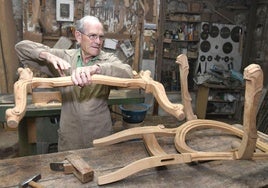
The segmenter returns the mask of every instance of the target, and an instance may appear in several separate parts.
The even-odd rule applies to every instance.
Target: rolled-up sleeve
[[[50,48],[42,44],[33,42],[28,40],[23,40],[15,45],[15,49],[20,60],[23,64],[23,61],[28,60],[45,61],[39,57],[40,52],[45,51],[49,51]]]
[[[51,48],[47,46],[40,43],[33,42],[28,40],[25,40],[21,41],[15,45],[15,49],[18,57],[21,63],[24,65],[35,68],[49,76],[58,76],[58,75],[54,68],[43,59],[39,57],[40,52],[45,51],[52,52]]]

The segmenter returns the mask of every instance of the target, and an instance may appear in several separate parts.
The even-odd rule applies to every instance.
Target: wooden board
[[[71,40],[69,38],[62,36],[61,36],[54,46],[53,47],[53,48],[62,49],[69,49],[72,45],[73,44]]]
[[[12,5],[12,1],[0,0],[0,19],[1,47],[1,54],[2,58],[0,58],[0,69],[5,71],[4,72],[5,78],[3,80],[1,76],[0,85],[4,85],[1,88],[1,93],[13,93],[13,85],[17,78],[16,74],[19,64],[18,59],[16,55],[14,47],[17,39],[17,30],[14,19]]]
[[[257,123],[257,129],[262,132],[268,134],[268,127],[267,123],[268,117],[268,94],[267,89],[266,87],[263,91],[263,93],[258,107],[260,108],[258,108],[257,121],[256,119]]]
[[[174,165],[158,168],[149,169],[133,175],[121,181],[106,185],[97,186],[97,177],[107,174],[123,167],[137,160],[148,156],[145,148],[142,142],[136,140],[130,142],[117,144],[112,146],[86,149],[64,152],[2,160],[0,163],[0,187],[17,187],[19,182],[37,173],[41,173],[42,177],[39,183],[45,187],[122,187],[207,187],[263,187],[268,185],[268,161],[263,160],[251,161],[246,160],[232,161],[214,161],[197,163]],[[237,138],[221,132],[215,132],[211,130],[204,130],[190,134],[187,140],[192,148],[207,151],[220,151],[223,149],[230,150],[233,142],[238,142]],[[49,163],[63,161],[69,154],[76,154],[83,158],[94,170],[94,180],[90,182],[83,184],[72,174],[65,175],[63,172],[57,172],[49,170]],[[159,137],[159,143],[167,153],[172,153],[176,152],[174,145],[173,137]]]
[[[89,164],[83,160],[80,156],[73,154],[69,155],[65,158],[72,164],[74,168],[73,174],[83,183],[86,183],[92,181],[94,176],[94,172],[90,165]]]
[[[43,38],[42,33],[36,32],[32,32],[27,31],[23,32],[23,40],[30,40],[34,42],[42,43]]]
[[[1,31],[0,34],[0,93],[6,93],[8,89],[7,79],[5,63],[3,62],[5,62],[4,57],[4,55],[2,43]]]

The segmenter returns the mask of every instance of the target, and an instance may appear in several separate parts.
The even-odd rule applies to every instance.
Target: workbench
[[[139,172],[120,181],[105,185],[97,186],[97,177],[113,172],[137,160],[148,157],[147,151],[141,140],[133,140],[109,146],[99,147],[55,153],[30,156],[1,160],[0,163],[0,187],[16,187],[22,181],[36,174],[41,173],[42,179],[37,181],[47,188],[53,187],[194,187],[230,187],[264,187],[268,185],[268,160],[255,160],[257,161],[245,160],[215,161],[209,161],[185,164],[179,164],[149,169]],[[233,142],[238,142],[238,138],[227,134],[217,130],[200,130],[189,135],[188,143],[192,148],[204,151],[215,151],[230,150]],[[66,175],[61,172],[57,172],[50,170],[49,163],[54,162],[60,162],[64,160],[66,156],[73,153],[78,155],[84,159],[94,170],[94,180],[83,185],[73,174]],[[158,136],[159,145],[168,153],[176,153],[174,145],[174,137],[163,137]]]
[[[240,87],[229,87],[222,85],[203,83],[205,84],[198,85],[198,88],[196,100],[196,114],[199,119],[204,119],[211,116],[228,116],[233,118],[234,119],[240,120],[242,115],[241,114],[243,106],[242,107],[243,102],[241,99],[244,94],[244,88]],[[236,99],[230,100],[227,96],[230,95]],[[227,106],[230,107],[226,110],[222,110]]]
[[[59,127],[59,119],[61,111],[61,104],[57,105],[41,106],[37,106],[34,104],[32,104],[32,99],[30,94],[27,99],[27,106],[26,113],[24,117],[21,121],[18,128],[19,142],[19,156],[48,153],[55,152],[57,149],[57,145],[58,136],[57,131]],[[116,90],[111,90],[108,101],[108,105],[133,104],[140,103],[144,103],[144,95],[137,89],[133,90],[121,89]],[[0,95],[0,123],[5,123],[5,113],[6,109],[14,107],[14,95]]]

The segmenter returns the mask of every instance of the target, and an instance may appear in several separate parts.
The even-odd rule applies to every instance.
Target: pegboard
[[[196,74],[204,74],[209,72],[216,67],[223,71],[227,71],[232,69],[236,71],[240,71],[241,67],[242,55],[242,51],[240,48],[241,37],[243,32],[241,27],[237,25],[223,24],[203,22],[201,24],[200,41],[199,52],[198,63],[196,67]]]

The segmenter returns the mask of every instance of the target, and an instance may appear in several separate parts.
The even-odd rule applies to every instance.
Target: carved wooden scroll
[[[167,112],[173,115],[179,120],[184,120],[185,116],[184,108],[182,104],[174,104],[170,102],[166,95],[165,90],[162,84],[158,82],[153,80],[150,76],[150,71],[141,71],[134,79],[130,79],[120,78],[102,75],[96,75],[98,74],[92,76],[92,82],[97,84],[101,84],[126,88],[139,88],[144,89],[146,93],[152,93],[162,108]],[[15,107],[6,111],[7,124],[9,127],[16,128],[19,122],[25,114],[27,102],[27,91],[37,87],[49,88],[56,87],[72,86],[73,84],[70,76],[66,77],[50,78],[41,78],[33,77],[30,69],[25,69],[19,68],[18,71],[20,75],[20,79],[14,84]],[[187,80],[187,74],[186,77],[181,79]],[[193,110],[189,108],[185,110]],[[189,112],[185,114],[190,114]]]
[[[186,119],[189,120],[197,119],[197,117],[198,116],[194,115],[192,108],[192,99],[188,90],[188,79],[187,79],[189,72],[189,66],[187,56],[183,54],[182,54],[178,56],[176,60],[176,63],[179,64],[180,75],[181,93],[182,99],[182,103],[184,106],[186,115]]]
[[[101,185],[110,183],[121,180],[142,170],[155,167],[174,164],[187,163],[195,161],[220,160],[257,159],[268,159],[268,143],[263,142],[261,138],[268,138],[261,133],[256,131],[256,107],[258,103],[263,81],[263,74],[259,65],[253,64],[247,67],[244,71],[244,77],[246,81],[246,86],[244,112],[244,123],[243,130],[222,122],[210,120],[202,120],[196,119],[192,112],[188,111],[186,114],[188,121],[177,128],[167,129],[163,125],[134,128],[119,132],[113,135],[93,141],[94,146],[104,146],[133,139],[143,138],[146,147],[151,157],[147,157],[134,162],[116,171],[106,175],[98,177],[98,184]],[[237,150],[220,152],[205,152],[193,150],[186,143],[186,135],[191,131],[203,129],[207,129],[208,128],[219,129],[227,132],[242,138],[241,144]],[[156,136],[171,136],[175,136],[174,140],[176,149],[181,154],[167,154],[160,146],[157,141]],[[177,62],[187,63],[184,56],[179,56]],[[185,93],[184,98],[184,105],[190,101]],[[255,153],[256,148],[260,149],[262,152]]]

